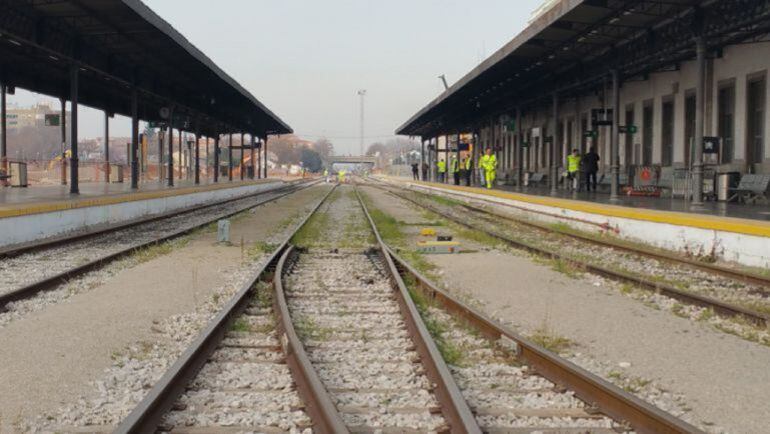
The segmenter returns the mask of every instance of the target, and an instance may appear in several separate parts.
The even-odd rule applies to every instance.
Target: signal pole
[[[366,94],[366,89],[361,89],[357,93],[360,97],[360,155],[363,156],[364,154],[364,98]]]

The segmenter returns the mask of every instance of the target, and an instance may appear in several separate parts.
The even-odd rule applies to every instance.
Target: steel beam
[[[269,136],[265,135],[264,140],[264,170],[264,179],[268,178],[268,164],[269,160],[268,155],[268,137]]]
[[[79,80],[79,67],[74,64],[70,66],[70,92],[71,108],[70,137],[71,141],[70,145],[71,149],[70,168],[70,194],[79,194],[78,175],[78,166],[79,162],[78,155],[78,114]]]
[[[196,132],[194,136],[195,137],[193,147],[194,145],[194,159],[195,157],[194,166],[194,181],[195,185],[200,185],[200,157],[199,152],[200,148],[199,143],[199,134]]]
[[[611,184],[610,201],[615,202],[619,201],[618,191],[619,177],[619,124],[620,118],[619,114],[620,104],[620,79],[618,70],[615,69],[611,71],[613,95],[612,104],[613,115],[612,118],[610,152],[611,176]]]
[[[424,157],[425,151],[425,139],[422,137],[420,137],[421,148],[418,172],[418,177],[420,181],[424,181],[424,172],[423,167],[425,159]]]
[[[515,141],[516,139],[515,148],[515,175],[517,190],[521,191],[523,180],[523,148],[522,144],[523,136],[523,129],[521,123],[521,107],[516,107]]]
[[[550,125],[551,133],[550,162],[550,171],[551,182],[550,195],[557,195],[558,173],[558,162],[556,161],[557,137],[558,128],[557,128],[559,112],[559,97],[557,92],[554,92],[552,96],[553,111],[552,114],[552,121]],[[543,147],[543,151],[545,151],[545,147]]]
[[[67,185],[66,174],[66,167],[67,167],[65,155],[67,139],[66,141],[67,134],[66,127],[66,99],[62,97],[58,100],[60,100],[60,117],[61,123],[60,127],[61,139],[60,151],[61,161],[61,185]]]
[[[168,153],[169,151],[167,166],[168,170],[167,177],[167,184],[170,188],[174,186],[174,178],[173,171],[174,167],[173,154],[173,113],[172,113],[169,120],[168,131],[167,138],[168,136]]]
[[[7,87],[3,82],[0,86],[0,174],[4,175],[8,175],[7,144],[7,99],[6,101]],[[0,181],[0,185],[4,185],[8,183],[4,179]]]
[[[163,164],[163,153],[164,145],[163,147],[164,133],[164,128],[158,128],[158,151],[159,149],[158,156],[158,183],[162,185],[164,180],[162,174],[164,165]]]
[[[104,164],[105,182],[110,184],[110,173],[111,169],[110,165],[109,134],[109,112],[105,110],[104,113],[104,154],[105,166]]]
[[[130,150],[131,172],[131,189],[138,189],[139,169],[137,154],[139,141],[139,130],[138,107],[138,89],[134,86],[131,90],[131,145]]]
[[[240,135],[240,140],[241,148],[239,153],[240,159],[239,163],[240,171],[240,180],[243,181],[244,179],[244,152],[243,147],[244,145],[245,135],[242,131]]]
[[[704,117],[705,103],[705,80],[706,58],[706,41],[704,36],[699,36],[695,38],[696,52],[696,107],[693,157],[694,161],[693,166],[692,207],[699,208],[703,205],[703,144],[705,116]]]
[[[233,135],[231,132],[229,135],[228,158],[228,179],[231,183],[233,179]]]
[[[252,169],[250,175],[250,179],[255,179],[256,175],[256,168],[257,170],[256,164],[255,153],[256,155],[255,148],[256,142],[255,138],[253,134],[250,134],[250,145],[251,143],[250,160],[251,167]]]
[[[220,134],[216,134],[214,142],[214,176],[214,183],[219,183],[220,161],[220,146],[219,148]]]

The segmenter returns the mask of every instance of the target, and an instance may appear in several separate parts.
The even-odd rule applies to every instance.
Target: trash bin
[[[10,168],[10,175],[11,177],[10,182],[11,186],[16,187],[28,187],[27,170],[27,164],[23,162],[12,162],[9,164]]]
[[[723,172],[717,174],[717,184],[716,193],[718,201],[727,201],[730,197],[730,190],[736,188],[740,181],[740,172]]]

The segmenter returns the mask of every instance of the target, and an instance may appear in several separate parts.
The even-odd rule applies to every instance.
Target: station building
[[[756,0],[689,1],[552,0],[545,3],[526,29],[402,125],[396,133],[421,137],[431,166],[459,148],[452,144],[465,142],[463,134],[470,135],[472,154],[477,157],[481,148],[492,147],[498,156],[500,182],[520,185],[537,174],[556,189],[560,185],[569,150],[595,148],[601,157],[600,172],[616,194],[619,187],[655,184],[674,192],[684,184],[697,202],[700,191],[713,192],[716,174],[733,172],[736,183],[742,174],[770,174],[770,122],[768,72],[770,65],[770,1]]]

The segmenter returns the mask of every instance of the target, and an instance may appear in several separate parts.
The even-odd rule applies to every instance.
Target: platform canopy
[[[139,0],[58,0],[54,1],[0,0],[0,80],[3,84],[66,99],[70,94],[69,85],[72,65],[79,68],[79,103],[130,117],[132,88],[136,86],[139,96],[139,118],[148,121],[162,121],[161,108],[174,109],[174,127],[211,136],[219,133],[242,132],[263,137],[269,134],[291,133],[292,129],[166,22]]]
[[[694,38],[703,35],[711,56],[720,56],[722,47],[767,34],[770,29],[770,0],[670,0],[662,1],[624,0],[559,0],[511,41],[462,78],[396,130],[397,134],[428,137],[453,133],[474,131],[481,120],[503,115],[513,115],[514,107],[550,102],[552,93],[557,92],[563,97],[583,93],[600,86],[612,69],[618,70],[621,80],[646,79],[646,74],[679,68],[677,63],[696,58]]]

